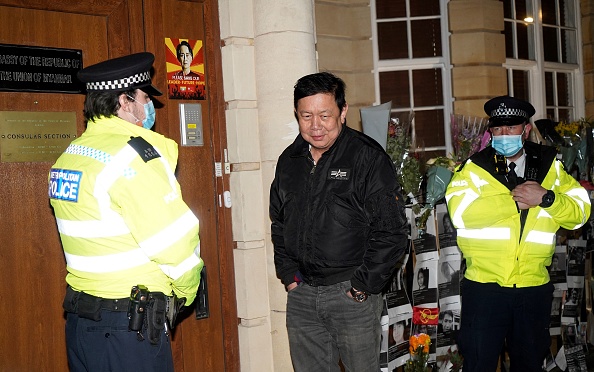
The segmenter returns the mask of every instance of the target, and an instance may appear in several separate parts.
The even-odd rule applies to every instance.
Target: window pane
[[[518,70],[513,70],[512,74],[513,94],[514,97],[527,101],[530,101],[529,75],[528,71]]]
[[[384,22],[382,23],[378,23],[378,40],[379,58],[380,60],[393,59],[403,59],[408,58],[408,54],[407,33],[406,22]]]
[[[426,147],[430,147],[443,146],[445,143],[443,110],[437,110],[419,111],[415,110],[415,124],[416,142],[417,146],[423,145]]]
[[[542,22],[545,24],[551,25],[555,25],[557,24],[556,19],[556,1],[554,0],[541,0]]]
[[[505,39],[506,57],[509,58],[516,58],[516,57],[514,53],[514,45],[513,24],[510,22],[505,22],[505,31],[504,29]]]
[[[553,73],[551,72],[545,72],[545,83],[546,101],[546,105],[549,106],[553,106],[555,105],[554,98],[554,90],[553,77]]]
[[[559,121],[572,122],[573,120],[572,110],[566,109],[560,109],[558,110],[559,114],[557,115],[559,115],[558,119]]]
[[[520,59],[529,60],[531,55],[533,55],[530,50],[531,49],[528,31],[528,25],[521,23],[517,23],[517,29],[518,57],[516,58]]]
[[[424,70],[413,70],[414,103],[415,107],[426,106],[436,106],[443,105],[443,99],[442,78],[441,69],[428,69]]]
[[[420,20],[411,22],[412,44],[414,46],[413,53],[413,58],[433,57],[442,56],[440,20],[434,19],[432,20]]]
[[[504,18],[506,18],[511,19],[512,17],[511,0],[503,0],[504,12]]]
[[[376,17],[379,19],[406,17],[406,0],[376,0]]]
[[[573,30],[567,30],[561,29],[561,39],[562,47],[561,51],[562,57],[562,63],[577,63],[577,45],[576,32]]]
[[[528,15],[532,16],[532,14],[527,14],[526,0],[515,0],[516,17],[514,18],[517,20],[524,20]]]
[[[379,74],[380,86],[380,98],[382,102],[392,101],[392,107],[395,108],[410,107],[410,95],[409,88],[408,71],[392,71],[390,72],[383,72]]]
[[[439,0],[410,0],[410,11],[412,17],[421,16],[425,16],[440,15],[440,11]]]
[[[557,53],[558,49],[557,35],[556,28],[548,27],[543,27],[543,37],[544,55],[545,61],[550,62],[559,62],[558,55]]]
[[[556,75],[557,79],[557,92],[558,106],[572,106],[573,104],[571,97],[571,77],[567,74],[558,72]]]
[[[554,121],[557,121],[556,118],[555,110],[553,109],[547,109],[546,112],[546,117]]]
[[[576,23],[575,21],[576,15],[575,8],[575,4],[574,0],[559,0],[560,8],[560,20],[561,26],[568,27],[576,27]]]
[[[424,154],[424,159],[427,160],[433,158],[446,156],[446,151],[444,150],[436,150],[434,151],[425,151]]]

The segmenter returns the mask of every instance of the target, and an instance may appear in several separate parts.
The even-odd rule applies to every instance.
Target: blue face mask
[[[510,157],[517,154],[523,147],[522,134],[518,135],[508,135],[492,136],[492,141],[491,145],[496,151],[498,153],[506,157]]]
[[[155,117],[156,115],[154,105],[152,101],[149,101],[149,102],[143,105],[144,106],[145,118],[142,122],[143,126],[143,128],[147,129],[151,129],[154,126],[155,122]]]
[[[145,115],[145,119],[142,121],[143,127],[143,128],[147,129],[151,129],[154,125],[155,123],[155,118],[156,114],[153,102],[149,101],[148,103],[144,104],[143,105]],[[127,97],[134,101],[139,102],[133,98],[129,96]],[[133,115],[132,116],[136,119]]]

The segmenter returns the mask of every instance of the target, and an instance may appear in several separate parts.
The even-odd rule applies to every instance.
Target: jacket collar
[[[555,148],[534,143],[530,141],[525,141],[523,149],[524,149],[526,160],[524,176],[541,183],[546,175],[551,164],[555,160],[556,154]],[[497,174],[494,159],[496,152],[490,145],[479,152],[474,154],[471,158],[474,163],[487,171],[502,183],[506,185],[505,174]]]

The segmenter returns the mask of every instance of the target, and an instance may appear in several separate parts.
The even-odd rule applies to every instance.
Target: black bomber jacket
[[[406,220],[403,201],[392,161],[380,145],[362,133],[344,126],[335,143],[326,151],[315,166],[309,151],[309,145],[300,135],[279,157],[270,192],[270,204],[271,232],[274,249],[274,259],[277,275],[286,286],[294,281],[298,271],[303,281],[311,285],[328,285],[350,280],[353,287],[371,294],[380,293],[392,275],[407,246]]]

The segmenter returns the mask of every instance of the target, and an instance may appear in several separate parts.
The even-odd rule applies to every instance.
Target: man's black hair
[[[184,40],[179,43],[176,48],[177,59],[179,60],[180,58],[181,48],[182,46],[186,46],[188,49],[193,59],[193,51],[188,42]]]
[[[449,315],[453,320],[454,318],[453,311],[449,310],[446,310],[441,312],[442,319],[445,318],[446,315]]]
[[[298,80],[294,87],[294,107],[296,111],[299,99],[315,95],[320,93],[333,95],[341,113],[346,105],[346,101],[345,94],[346,86],[343,80],[336,76],[328,72],[321,72],[304,76]]]
[[[136,94],[136,88],[121,92],[103,91],[91,91],[87,93],[84,105],[84,116],[87,121],[94,121],[94,119],[103,116],[107,117],[116,116],[120,106],[119,101],[119,97],[121,94],[125,94],[130,97],[135,98]]]

